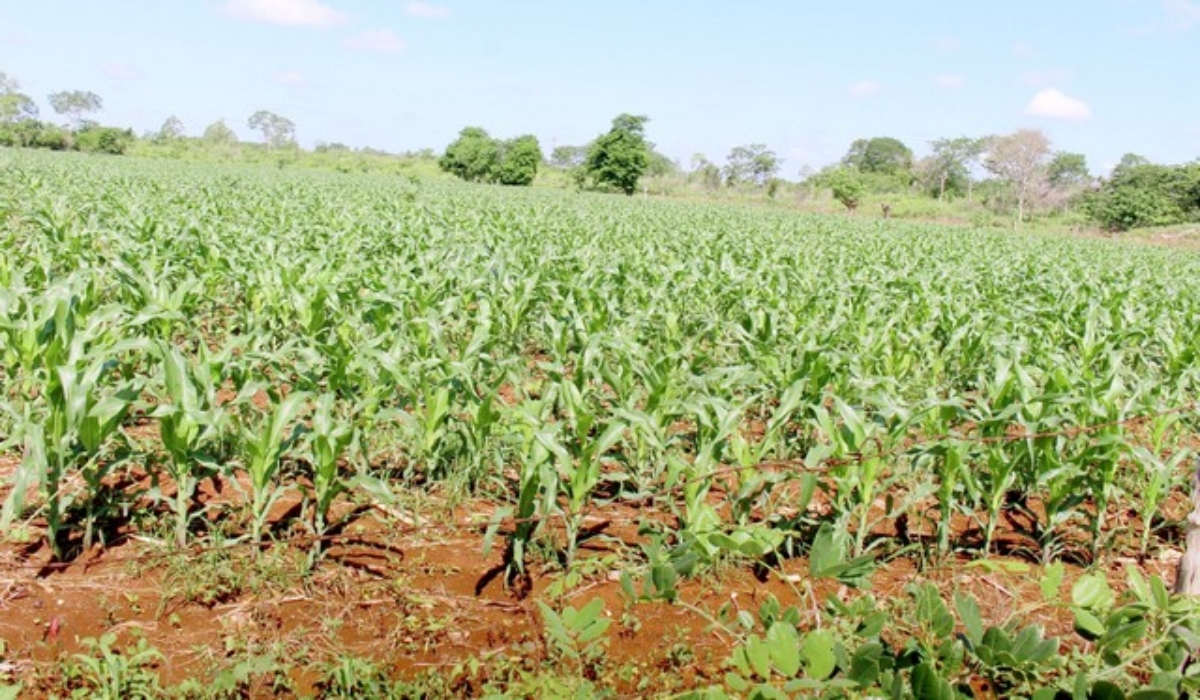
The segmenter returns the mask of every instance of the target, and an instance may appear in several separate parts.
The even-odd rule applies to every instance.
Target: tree
[[[1113,170],[1112,177],[1116,178],[1123,172],[1139,166],[1152,164],[1150,160],[1138,154],[1130,153],[1125,153]]]
[[[249,128],[262,132],[266,146],[268,151],[293,144],[295,136],[295,124],[289,119],[266,110],[258,110],[247,121]]]
[[[1118,166],[1110,180],[1104,183],[1099,189],[1084,196],[1083,211],[1105,228],[1118,231],[1141,227],[1167,225],[1200,221],[1200,163],[1172,166],[1158,165],[1131,160],[1128,164]]]
[[[37,118],[39,111],[35,102],[28,96],[19,92],[20,86],[18,81],[0,70],[0,123],[9,124],[14,124],[24,121]]]
[[[842,163],[865,173],[874,173],[888,175],[895,175],[908,172],[913,165],[913,153],[902,141],[891,137],[875,137],[868,139],[859,139],[853,142]]]
[[[666,177],[680,172],[678,164],[667,156],[657,151],[653,144],[647,144],[648,150],[648,155],[647,167],[643,175],[650,177]]]
[[[222,118],[206,127],[202,135],[202,139],[209,144],[218,145],[236,144],[238,140],[236,133],[229,127],[225,123]]]
[[[489,182],[493,180],[501,155],[499,143],[490,137],[486,130],[479,127],[466,127],[460,131],[459,137],[449,145],[438,163],[442,170],[470,182]]]
[[[562,145],[554,148],[551,153],[550,158],[550,164],[554,167],[565,170],[580,166],[584,163],[589,148],[585,146],[578,146]]]
[[[76,90],[51,93],[48,97],[49,104],[57,114],[67,117],[72,128],[76,130],[80,129],[84,123],[84,116],[101,110],[103,103],[101,98],[93,92]]]
[[[467,127],[460,131],[459,137],[449,145],[438,162],[440,169],[467,181],[522,186],[531,184],[544,157],[536,136],[526,135],[507,141],[500,141],[489,136],[486,130],[479,127]]]
[[[169,141],[177,139],[184,135],[184,126],[181,120],[172,114],[163,124],[158,131],[156,138],[162,141]]]
[[[524,135],[501,144],[501,152],[496,172],[496,181],[500,184],[506,185],[527,186],[532,183],[536,176],[539,166],[543,159],[543,155],[537,138],[532,135]]]
[[[777,155],[762,143],[745,146],[739,146],[732,149],[726,159],[725,174],[726,183],[731,186],[735,186],[743,182],[761,186],[767,183],[777,173],[780,161]]]
[[[720,168],[708,160],[704,154],[698,153],[692,156],[691,165],[691,172],[688,180],[699,182],[704,189],[714,191],[720,188],[722,181],[722,176]]]
[[[978,159],[984,150],[984,140],[962,136],[963,137],[938,139],[931,142],[932,155],[924,161],[924,168],[932,188],[936,191],[939,201],[943,200],[947,192],[961,191],[964,187],[969,200],[972,186],[971,167]]]
[[[845,207],[848,213],[854,214],[860,204],[866,188],[861,173],[854,169],[846,167],[840,167],[827,172],[823,178],[831,190],[833,197]]]
[[[592,143],[583,167],[583,176],[597,187],[613,187],[631,196],[636,190],[638,181],[649,165],[648,149],[644,136],[644,128],[648,117],[622,114],[613,120],[611,129]]]
[[[1084,154],[1059,151],[1054,153],[1047,167],[1047,178],[1052,186],[1065,189],[1074,189],[1083,187],[1089,184],[1092,179],[1088,169],[1086,158]]]
[[[985,168],[1010,185],[1013,189],[1017,205],[1015,225],[1019,226],[1024,219],[1025,209],[1032,195],[1046,178],[1046,160],[1050,150],[1049,140],[1041,131],[1025,129],[1006,136],[992,137],[988,143],[984,164]]]

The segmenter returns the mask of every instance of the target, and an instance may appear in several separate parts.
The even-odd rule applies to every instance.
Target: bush
[[[500,184],[524,186],[530,185],[534,180],[543,157],[538,140],[533,135],[526,135],[502,144],[500,158],[497,166],[496,179]]]
[[[31,147],[60,151],[68,150],[72,144],[71,133],[63,128],[49,124],[42,123],[32,135],[32,139],[26,144]]]
[[[438,164],[442,170],[470,182],[497,183],[507,185],[530,185],[535,177],[543,157],[537,138],[531,135],[522,136],[509,141],[501,141],[490,137],[484,129],[476,127],[466,127],[460,133],[459,138],[450,144]]]
[[[1102,226],[1111,230],[1126,230],[1140,227],[1169,225],[1200,220],[1200,162],[1178,166],[1143,164],[1118,169],[1110,180],[1098,190],[1087,195],[1083,202],[1083,209],[1088,216]]]
[[[117,155],[123,155],[135,139],[132,130],[113,127],[90,126],[81,130],[76,134],[75,145],[78,150],[91,153],[103,153]]]
[[[590,182],[592,186],[601,189],[615,189],[631,196],[636,190],[638,181],[649,167],[649,149],[644,138],[644,127],[648,117],[623,114],[614,119],[610,131],[596,139],[591,145],[581,173],[577,180],[582,185]]]

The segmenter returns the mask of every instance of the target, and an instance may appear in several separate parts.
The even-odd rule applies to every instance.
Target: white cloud
[[[448,8],[423,1],[417,1],[409,2],[405,7],[406,14],[417,17],[428,19],[435,19],[447,17],[450,13]]]
[[[276,83],[289,87],[297,88],[306,86],[308,82],[306,76],[298,71],[282,71],[275,74],[272,79]]]
[[[1024,115],[1067,120],[1080,120],[1089,118],[1091,114],[1091,108],[1083,101],[1066,95],[1056,88],[1047,88],[1038,92],[1030,101],[1024,109]]]
[[[347,46],[356,50],[386,53],[396,53],[405,49],[405,43],[389,29],[368,30],[351,37],[347,42]]]
[[[864,80],[853,84],[848,88],[848,92],[854,96],[863,97],[876,94],[883,88],[878,82],[871,80]]]
[[[936,87],[948,89],[960,87],[966,82],[961,75],[954,74],[937,75],[933,80]]]
[[[290,26],[304,26],[326,28],[341,24],[346,18],[344,14],[317,0],[228,0],[224,7],[225,13],[240,20],[269,23]]]

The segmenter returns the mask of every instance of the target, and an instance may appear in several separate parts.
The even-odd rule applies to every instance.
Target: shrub
[[[95,126],[89,126],[76,133],[75,146],[80,151],[92,153],[103,153],[117,155],[122,155],[134,141],[134,136],[132,130],[113,127]]]

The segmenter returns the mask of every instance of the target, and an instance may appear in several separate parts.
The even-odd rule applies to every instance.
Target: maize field
[[[473,556],[496,564],[496,585],[518,600],[547,570],[578,571],[607,513],[620,512],[637,527],[616,567],[630,600],[672,600],[686,580],[723,568],[768,570],[807,560],[810,573],[854,588],[883,560],[959,566],[1015,558],[1045,570],[1151,557],[1178,541],[1198,425],[1194,404],[1200,382],[1200,257],[1194,252],[1101,240],[799,213],[780,207],[729,206],[354,175],[0,152],[0,532],[27,533],[27,557],[57,566],[130,539],[180,557],[222,535],[260,554],[296,539],[310,575],[332,565],[329,543],[373,506],[420,524],[414,494],[475,505]],[[803,626],[775,623],[740,639],[731,667],[781,693],[819,693],[816,685],[785,685],[780,675],[851,679],[852,660],[823,667]],[[922,661],[885,667],[914,698],[954,672],[928,653]],[[764,666],[754,645],[801,645],[803,665],[782,651]],[[928,609],[938,592],[914,589],[913,600]],[[970,622],[970,604],[955,599],[957,620]],[[212,500],[216,484],[239,497]],[[737,680],[720,692],[751,692]],[[1075,610],[1094,610],[1080,593]]]

